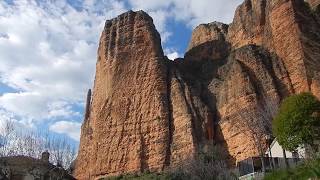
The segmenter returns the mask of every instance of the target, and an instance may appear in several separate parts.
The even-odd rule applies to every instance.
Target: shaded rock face
[[[185,57],[170,62],[163,54],[160,37],[154,26],[151,17],[142,11],[134,12],[130,11],[106,22],[100,41],[95,82],[92,95],[88,92],[85,121],[82,126],[80,147],[76,164],[75,175],[78,179],[94,179],[118,174],[148,171],[161,171],[169,167],[174,167],[195,155],[200,146],[212,143],[223,147],[230,156],[231,166],[240,160],[257,155],[266,148],[265,136],[271,133],[271,121],[280,102],[290,94],[309,91],[320,97],[320,24],[316,12],[307,6],[303,0],[246,0],[236,11],[234,21],[229,25],[215,22],[198,26],[194,31]]]

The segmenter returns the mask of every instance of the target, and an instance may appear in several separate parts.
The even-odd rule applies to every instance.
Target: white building
[[[283,148],[281,146],[278,142],[276,138],[275,138],[271,144],[270,146],[271,150],[271,156],[273,157],[284,158]],[[305,153],[305,148],[301,147],[302,148],[298,148],[296,152],[285,151],[286,157],[289,158],[298,158],[302,159],[305,158],[306,152]],[[269,147],[265,153],[267,155],[270,157],[270,152]]]
[[[239,178],[240,180],[257,179],[263,179],[264,172],[263,171],[263,166],[262,159],[263,159],[265,171],[271,171],[275,169],[279,169],[289,167],[293,167],[295,166],[305,158],[306,153],[305,148],[300,148],[295,151],[296,152],[285,151],[285,154],[283,149],[278,142],[277,139],[274,139],[270,146],[265,153],[265,157],[262,158],[258,156],[254,157],[250,157],[241,161],[237,163],[237,165],[239,172]],[[271,150],[271,155],[270,153]]]

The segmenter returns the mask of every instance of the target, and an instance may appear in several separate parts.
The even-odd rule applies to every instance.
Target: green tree
[[[319,140],[320,134],[319,135],[320,127],[320,102],[315,96],[310,93],[303,93],[295,95],[289,97],[284,100],[280,107],[280,109],[273,121],[273,133],[277,138],[280,145],[285,149],[292,151],[304,144],[308,144],[314,147],[315,140]]]

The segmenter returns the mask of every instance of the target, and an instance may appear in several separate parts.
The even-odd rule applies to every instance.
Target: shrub
[[[228,158],[225,152],[221,147],[208,144],[210,145],[202,146],[199,152],[195,158],[190,159],[186,161],[174,172],[172,172],[170,177],[175,180],[182,180],[186,179],[197,180],[216,180],[229,179],[227,180],[237,179],[236,175],[229,170],[228,166],[226,161]]]
[[[178,168],[171,171],[160,173],[152,173],[148,172],[141,174],[137,175],[123,175],[115,177],[110,177],[105,180],[147,180],[151,179],[156,180],[230,180],[237,179],[236,175],[229,170],[226,161],[227,157],[224,151],[220,147],[208,144],[208,145],[200,147],[200,151],[195,158],[191,158],[181,163],[181,164]]]

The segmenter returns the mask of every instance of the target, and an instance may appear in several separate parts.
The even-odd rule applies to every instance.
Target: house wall
[[[276,141],[272,143],[271,148],[272,157],[278,157],[282,158],[284,157],[283,154],[283,150],[279,143],[277,142],[279,141]],[[299,158],[304,158],[305,156],[305,149],[303,148],[298,148],[298,152]],[[286,151],[286,157],[289,158],[294,158],[292,152],[288,151]],[[266,154],[270,154],[268,149],[266,152]]]

